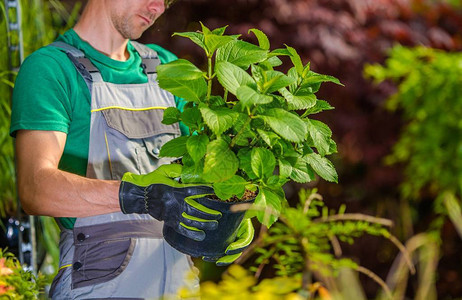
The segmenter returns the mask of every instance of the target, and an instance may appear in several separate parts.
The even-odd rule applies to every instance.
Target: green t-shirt
[[[59,164],[59,169],[80,175],[85,176],[87,165],[89,144],[91,99],[88,88],[84,80],[64,51],[54,47],[43,47],[28,56],[22,65],[16,80],[13,95],[10,135],[14,137],[16,131],[22,129],[33,130],[59,131],[68,134],[63,154]],[[130,56],[127,61],[116,61],[99,52],[88,43],[82,40],[72,28],[62,35],[58,37],[58,41],[65,42],[84,52],[86,56],[100,71],[104,81],[119,84],[134,84],[148,82],[141,66],[141,59],[132,45],[128,42],[128,49]],[[156,51],[162,63],[166,63],[177,59],[175,55],[159,46],[151,44],[147,46]],[[73,228],[75,219],[62,217],[61,222],[65,228]],[[177,107],[181,110],[185,102],[175,97]],[[183,134],[187,134],[187,129],[184,125],[180,127]]]

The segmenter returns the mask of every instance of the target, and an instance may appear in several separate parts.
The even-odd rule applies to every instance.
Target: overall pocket
[[[74,240],[74,254],[72,263],[72,289],[106,282],[118,276],[125,270],[129,263],[135,250],[137,238],[146,238],[159,239],[163,237],[161,231],[157,225],[157,220],[135,220],[106,223],[96,225],[77,227],[73,228]]]
[[[76,244],[75,248],[72,277],[72,288],[77,288],[106,282],[116,277],[124,271],[130,260],[134,251],[136,243],[136,239],[127,238],[123,239],[107,240],[95,243],[81,244]]]
[[[180,136],[180,132],[178,124],[168,125],[162,124],[163,113],[163,109],[132,110],[114,108],[101,111],[107,126],[105,135],[108,154],[110,158],[111,171],[112,179],[120,179],[125,172],[131,172],[139,174],[144,174],[152,171],[162,164],[171,162],[173,158],[159,158],[160,149],[163,144],[176,137]]]

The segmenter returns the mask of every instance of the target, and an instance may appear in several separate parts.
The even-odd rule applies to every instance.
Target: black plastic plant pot
[[[193,257],[200,257],[204,256],[211,257],[221,257],[225,255],[225,251],[228,245],[235,241],[237,230],[246,212],[247,211],[240,211],[234,212],[230,210],[233,205],[247,203],[253,203],[254,199],[241,202],[226,202],[205,197],[194,200],[209,208],[220,211],[222,213],[222,217],[218,220],[218,227],[214,230],[204,230],[206,235],[205,239],[201,241],[196,241],[186,237],[176,232],[172,227],[166,226],[163,227],[163,234],[165,239],[172,247],[181,252],[189,255]]]

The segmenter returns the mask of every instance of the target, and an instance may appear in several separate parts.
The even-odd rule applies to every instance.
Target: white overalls
[[[60,249],[60,269],[54,280],[50,293],[52,299],[157,299],[165,295],[175,295],[178,289],[186,286],[190,289],[198,288],[198,278],[191,279],[190,273],[193,267],[190,257],[179,252],[166,243],[162,236],[163,223],[156,220],[147,214],[135,214],[125,215],[121,212],[77,219],[73,230],[61,228]],[[143,175],[170,161],[158,156],[160,148],[164,143],[180,135],[178,124],[168,126],[161,123],[164,108],[175,106],[174,96],[159,87],[156,78],[155,68],[160,62],[156,52],[141,44],[131,42],[143,60],[143,68],[149,82],[141,84],[116,84],[104,82],[99,71],[84,55],[82,51],[62,42],[56,42],[51,45],[64,50],[85,80],[91,93],[91,121],[87,176],[91,178],[120,180],[125,171]]]

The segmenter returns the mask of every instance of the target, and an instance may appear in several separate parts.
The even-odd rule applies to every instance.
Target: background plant
[[[46,285],[49,280],[44,276],[40,274],[36,276],[30,271],[25,271],[19,262],[12,253],[10,253],[5,250],[0,250],[0,298],[5,299],[38,299],[40,294],[42,294]]]
[[[462,125],[460,115],[462,108],[462,98],[459,87],[462,83],[462,55],[458,53],[449,53],[425,47],[409,48],[397,46],[392,49],[384,66],[376,65],[370,65],[365,69],[366,75],[370,76],[377,83],[387,80],[391,80],[398,84],[398,90],[390,98],[387,103],[390,110],[401,110],[406,123],[400,138],[394,147],[393,152],[387,159],[387,163],[403,163],[405,167],[405,177],[401,187],[402,197],[413,201],[426,197],[435,197],[434,209],[436,213],[449,216],[462,238],[462,217],[460,203],[462,188],[462,178],[457,174],[462,174]],[[439,230],[444,223],[444,219],[438,217],[433,223],[434,229]]]
[[[400,189],[403,200],[418,203],[426,199],[433,199],[432,203],[434,214],[433,219],[428,229],[428,235],[436,246],[442,246],[441,234],[447,219],[451,220],[460,237],[462,237],[462,218],[461,207],[462,181],[460,175],[462,171],[462,126],[460,114],[462,110],[462,95],[459,90],[462,83],[462,55],[424,47],[410,48],[396,45],[390,52],[389,56],[384,65],[370,65],[365,68],[365,73],[377,83],[392,81],[397,85],[397,91],[387,100],[387,107],[394,111],[400,111],[406,123],[400,137],[387,161],[391,164],[401,163],[404,167],[404,178]],[[418,213],[414,211],[413,219],[408,222],[418,222]],[[436,268],[438,258],[434,263]]]
[[[1,42],[0,49],[0,175],[0,217],[5,218],[10,216],[17,217],[17,201],[14,162],[14,151],[13,140],[9,135],[9,131],[11,112],[11,96],[16,74],[10,67],[20,65],[19,55],[12,55],[8,50],[8,38],[15,40],[19,38],[16,33],[8,31],[8,25],[6,21],[6,13],[10,14],[11,19],[14,14],[5,10],[4,1],[0,1],[0,38]],[[81,5],[79,1],[69,9],[61,1],[53,0],[37,0],[29,1],[21,0],[21,27],[23,38],[24,56],[28,55],[39,48],[48,44],[55,40],[57,36],[69,28],[75,23]],[[42,265],[46,273],[54,273],[57,269],[59,256],[57,246],[59,239],[59,229],[52,218],[40,217],[41,222],[36,222],[38,235],[38,257],[43,260]]]
[[[241,198],[247,189],[255,191],[258,185],[259,192],[254,205],[267,208],[266,212],[257,212],[257,218],[266,225],[272,225],[281,210],[285,197],[282,187],[288,180],[304,183],[315,179],[315,173],[329,181],[337,182],[337,174],[333,165],[325,156],[337,152],[336,143],[331,139],[332,133],[326,124],[307,117],[325,110],[334,109],[326,101],[318,100],[315,95],[324,81],[340,84],[336,78],[311,72],[309,63],[305,65],[294,48],[290,47],[270,51],[270,42],[264,33],[256,29],[248,30],[258,38],[258,46],[239,39],[240,35],[224,35],[226,26],[211,31],[201,23],[202,32],[187,32],[174,34],[190,39],[204,50],[207,58],[207,69],[203,71],[187,60],[181,59],[157,67],[159,85],[176,96],[184,98],[186,102],[184,112],[172,107],[165,110],[163,123],[172,124],[181,121],[190,128],[191,135],[177,138],[165,144],[160,151],[160,156],[182,157],[183,169],[181,180],[186,183],[203,182],[212,182],[216,195],[225,200],[235,196]],[[293,66],[286,74],[274,68],[283,65],[280,56],[288,56]],[[212,86],[215,76],[223,88],[223,94],[212,96]]]
[[[406,280],[405,275],[416,272],[410,256],[419,246],[414,245],[426,240],[420,236],[420,241],[411,242],[415,248],[410,252],[391,234],[388,228],[392,225],[391,221],[367,215],[346,213],[344,205],[336,211],[328,208],[316,189],[310,190],[302,189],[299,193],[300,203],[295,207],[289,207],[283,211],[277,223],[267,230],[263,228],[259,237],[245,253],[240,263],[255,253],[257,257],[249,271],[235,265],[231,266],[225,273],[220,283],[205,282],[201,286],[201,299],[314,299],[318,297],[322,299],[365,299],[364,293],[356,272],[363,274],[376,282],[383,289],[385,299],[396,299],[395,284],[390,288],[385,280],[353,259],[342,256],[342,245],[354,244],[354,240],[364,235],[371,235],[387,239],[400,250],[399,267],[390,272],[390,277]],[[265,268],[274,269],[275,277],[259,279]],[[403,282],[399,282],[400,292]]]

